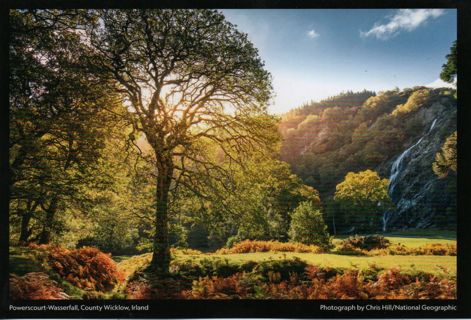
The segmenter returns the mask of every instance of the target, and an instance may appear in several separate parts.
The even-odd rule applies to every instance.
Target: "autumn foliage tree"
[[[154,253],[151,265],[159,273],[167,273],[169,264],[168,216],[169,196],[180,185],[201,194],[197,181],[199,177],[225,173],[225,169],[203,151],[206,140],[216,143],[223,156],[234,165],[242,164],[241,157],[248,153],[270,149],[278,137],[274,120],[265,111],[271,92],[270,75],[264,68],[257,51],[248,40],[246,34],[241,33],[219,13],[213,10],[107,10],[96,12],[98,19],[94,27],[88,30],[89,43],[102,57],[95,62],[116,81],[116,90],[125,97],[134,131],[143,134],[153,151],[152,162],[155,168],[155,180],[157,184]]]
[[[440,151],[436,153],[434,162],[432,166],[434,173],[441,178],[447,177],[450,172],[454,172],[456,175],[457,169],[457,130],[451,134],[451,135],[447,137]]]
[[[393,206],[392,201],[388,194],[388,179],[381,179],[375,171],[370,170],[366,170],[358,173],[349,172],[343,181],[336,186],[336,190],[334,200],[338,202],[343,218],[344,230],[351,226],[355,226],[355,231],[365,232],[372,231],[377,231],[379,228],[382,214]]]

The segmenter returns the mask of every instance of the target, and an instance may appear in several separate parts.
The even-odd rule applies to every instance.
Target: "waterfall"
[[[426,135],[427,135],[432,131],[435,126],[437,119],[436,117],[432,123],[429,129],[418,141],[408,148],[402,153],[399,156],[392,164],[391,171],[389,179],[389,183],[388,192],[392,199],[392,194],[397,183],[397,178],[399,174],[403,168],[404,160],[411,152],[414,148],[422,142]],[[386,231],[387,224],[389,220],[391,212],[387,211],[383,213],[383,220],[382,218],[383,226],[383,231]]]
[[[408,156],[412,149],[414,149],[417,145],[421,143],[421,142],[425,136],[422,136],[418,141],[403,152],[393,163],[389,180],[389,185],[388,192],[391,196],[396,184],[396,179],[401,170],[403,166],[403,161],[406,156]]]

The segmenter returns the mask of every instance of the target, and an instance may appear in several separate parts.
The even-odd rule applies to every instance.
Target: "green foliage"
[[[230,261],[226,259],[203,259],[196,262],[192,260],[176,261],[171,262],[170,271],[190,279],[196,279],[207,276],[222,276],[227,277],[239,272],[252,272],[257,265],[257,263],[250,261],[241,264]]]
[[[68,229],[68,221],[75,215],[84,211],[91,202],[85,190],[104,188],[110,180],[108,176],[98,174],[100,161],[104,154],[106,142],[123,129],[122,114],[123,108],[115,94],[102,94],[109,91],[111,83],[96,70],[92,72],[89,60],[94,56],[81,41],[79,34],[74,31],[78,24],[85,23],[86,18],[83,11],[77,10],[62,12],[55,10],[11,10],[10,15],[11,29],[10,56],[10,188],[12,193],[10,209],[14,222],[11,235],[22,242],[33,241],[44,243],[58,240]]]
[[[360,232],[377,231],[380,227],[380,219],[382,214],[386,211],[392,208],[393,204],[388,194],[388,179],[381,179],[377,173],[371,170],[368,170],[356,173],[351,172],[347,174],[344,181],[337,185],[334,200],[339,203],[341,212],[345,226],[354,227],[355,231]]]
[[[440,151],[435,154],[435,160],[432,165],[433,170],[435,174],[441,178],[447,177],[450,172],[454,172],[456,175],[457,169],[457,130],[451,134],[451,135],[447,137]]]
[[[370,91],[364,90],[364,91],[355,93],[350,91],[325,99],[319,102],[312,102],[304,105],[298,108],[295,108],[283,115],[282,121],[280,124],[280,131],[284,134],[290,129],[296,129],[303,121],[312,121],[319,117],[322,111],[323,110],[330,107],[343,107],[360,106],[369,98],[375,96],[375,93]],[[312,115],[318,115],[315,117]],[[310,118],[310,120],[306,119]]]
[[[49,275],[71,297],[81,297],[85,289],[108,291],[122,283],[122,274],[110,257],[94,249],[79,247],[90,246],[115,254],[133,254],[154,249],[154,253],[132,258],[121,264],[126,278],[148,266],[170,258],[170,245],[211,250],[227,244],[227,257],[238,251],[244,252],[283,251],[285,255],[325,250],[332,243],[321,210],[321,196],[330,195],[338,183],[336,197],[327,203],[326,214],[329,223],[345,230],[347,225],[358,226],[357,231],[377,229],[379,215],[391,205],[386,193],[387,181],[371,171],[352,173],[376,166],[403,148],[405,143],[423,131],[424,127],[416,112],[438,98],[445,99],[453,92],[417,88],[384,92],[347,92],[317,103],[312,102],[283,116],[279,127],[287,142],[281,146],[277,117],[269,115],[266,108],[271,95],[271,78],[257,52],[246,36],[215,10],[14,10],[10,11],[11,34],[9,51],[10,79],[10,237],[16,242],[60,243],[71,250],[55,250],[50,258],[56,277]],[[260,278],[273,282],[290,280],[291,275],[302,273],[305,263],[299,260],[237,263],[219,260],[180,264],[181,255],[203,256],[199,251],[172,249],[172,270],[188,278],[212,276],[229,277],[242,272],[255,273],[255,278],[241,278],[249,284]],[[447,140],[437,157],[434,169],[440,177],[456,169],[456,134]],[[18,275],[44,271],[40,262],[15,251],[11,256],[13,268]],[[419,252],[442,254],[453,253],[453,247],[432,246]],[[51,288],[50,298],[60,293],[41,275],[30,280]],[[89,292],[85,298],[105,298],[103,293]],[[14,278],[20,288],[30,278]],[[281,147],[281,159],[289,160],[293,166],[277,159]],[[309,245],[287,242],[289,238]],[[408,252],[397,246],[395,253]]]
[[[243,168],[231,169],[231,176],[233,184],[231,189],[222,187],[216,179],[226,179],[230,177],[224,176],[206,180],[204,185],[201,189],[207,197],[203,201],[190,192],[182,189],[174,199],[171,208],[171,221],[174,226],[181,225],[184,231],[178,232],[187,234],[187,246],[204,249],[215,249],[227,244],[229,239],[233,242],[239,242],[245,239],[272,240],[286,241],[290,220],[290,214],[301,201],[310,201],[320,205],[320,199],[317,191],[311,187],[304,185],[298,176],[292,174],[287,164],[270,158],[255,156],[246,160]],[[230,169],[229,164],[224,164],[224,168]]]
[[[130,10],[101,10],[93,11],[99,23],[87,25],[86,35],[91,47],[102,55],[95,62],[116,84],[114,92],[120,94],[131,106],[127,115],[131,120],[133,130],[143,134],[152,150],[150,160],[156,173],[155,218],[152,228],[154,257],[153,262],[156,271],[164,273],[168,272],[170,233],[167,227],[171,213],[170,204],[180,186],[202,198],[207,198],[208,189],[229,189],[234,187],[232,172],[250,155],[256,153],[264,155],[275,151],[279,138],[276,128],[276,118],[267,113],[267,105],[272,93],[271,78],[255,48],[246,35],[238,31],[233,24],[226,21],[224,15],[215,10],[154,9],[150,10],[134,9]],[[181,239],[174,239],[181,245],[187,241],[185,234]],[[231,162],[230,168],[226,167],[220,162]],[[205,149],[210,141],[212,150]]]
[[[320,209],[315,207],[311,202],[303,202],[291,213],[291,222],[289,232],[290,239],[293,241],[309,244],[317,245],[323,247],[329,247],[331,244],[331,239],[329,234]]]
[[[452,45],[450,49],[450,52],[446,57],[447,60],[445,64],[443,64],[442,69],[440,74],[440,78],[444,81],[451,83],[455,81],[457,73],[457,41],[455,40]]]
[[[401,90],[397,89],[381,92],[376,95],[365,96],[363,102],[353,101],[340,105],[331,104],[322,102],[317,103],[311,108],[306,106],[288,113],[282,117],[280,126],[284,139],[281,149],[281,158],[290,164],[294,172],[302,178],[307,184],[316,188],[326,203],[334,195],[336,185],[342,181],[348,172],[356,172],[377,167],[383,173],[385,162],[403,151],[405,146],[412,141],[417,141],[426,129],[422,112],[436,101],[446,106],[455,106],[456,102],[451,91],[440,89],[429,89],[422,87],[414,88]],[[329,215],[328,223],[332,227],[332,215]],[[448,134],[447,129],[439,135]],[[452,107],[449,112],[455,112]]]

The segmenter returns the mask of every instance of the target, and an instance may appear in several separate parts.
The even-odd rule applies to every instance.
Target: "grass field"
[[[407,230],[388,233],[384,233],[383,235],[394,244],[402,244],[408,247],[418,247],[429,244],[433,243],[448,244],[456,244],[456,232],[452,231],[424,230],[410,229],[412,230]],[[349,236],[336,236],[333,241],[334,244],[337,244]]]
[[[220,254],[210,253],[197,255],[177,254],[176,260],[191,260],[195,261],[206,259],[212,259],[227,260],[228,262],[239,263],[250,261],[258,262],[263,261],[299,258],[310,264],[326,267],[333,267],[353,269],[364,269],[374,266],[386,269],[393,268],[399,268],[404,271],[422,271],[437,274],[443,274],[445,271],[454,276],[456,275],[456,266],[457,260],[456,256],[404,255],[362,256],[342,255],[327,253],[322,254],[308,253],[278,252],[259,252],[255,253],[231,254]],[[384,235],[394,244],[402,244],[408,247],[419,247],[425,245],[434,243],[447,244],[456,244],[455,234],[447,231],[416,231],[408,231],[386,234]],[[127,256],[122,256],[114,257],[126,274],[131,274],[136,270],[141,268],[151,260],[151,254],[131,257]],[[338,237],[334,239],[334,244],[339,244],[344,237]]]
[[[230,262],[262,261],[288,259],[297,257],[305,261],[309,264],[327,267],[333,267],[359,269],[364,269],[373,265],[387,269],[397,267],[404,271],[409,270],[415,270],[428,272],[436,274],[441,274],[447,269],[451,275],[456,275],[456,256],[351,256],[331,254],[295,253],[288,252],[284,253],[266,252],[259,253],[232,254],[220,255],[193,255],[177,256],[177,259],[190,259],[194,260],[205,259],[226,259]]]

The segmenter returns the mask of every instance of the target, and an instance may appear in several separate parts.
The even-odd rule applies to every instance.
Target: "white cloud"
[[[379,39],[386,40],[395,36],[402,31],[412,31],[420,26],[425,24],[428,20],[437,18],[444,14],[446,10],[440,9],[399,9],[388,21],[382,24],[377,23],[369,30],[365,32],[360,31],[360,35],[363,37],[373,36]]]
[[[456,89],[456,83],[449,83],[444,81],[439,78],[434,81],[430,83],[425,85],[426,87],[435,88],[440,88],[445,87],[452,88]]]
[[[316,38],[320,36],[319,33],[318,33],[313,29],[309,30],[307,33],[308,37],[312,39]]]

